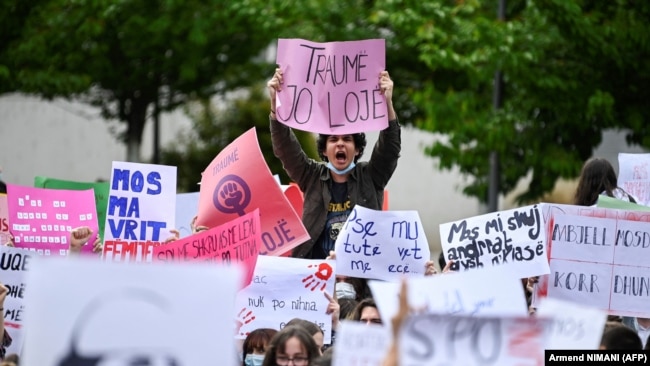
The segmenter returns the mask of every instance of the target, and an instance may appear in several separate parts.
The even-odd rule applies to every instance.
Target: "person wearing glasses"
[[[298,366],[310,366],[315,359],[319,357],[320,353],[318,346],[312,336],[304,329],[298,326],[286,326],[273,337],[265,356],[263,366],[285,366],[289,365]]]

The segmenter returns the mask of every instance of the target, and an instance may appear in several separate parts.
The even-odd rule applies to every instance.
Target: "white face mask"
[[[245,359],[244,362],[245,366],[261,366],[263,363],[264,359],[264,355],[247,354]]]
[[[327,163],[327,167],[332,171],[340,175],[341,175],[345,174],[351,171],[356,165],[354,161],[350,163],[350,164],[348,167],[342,170],[339,170],[332,165],[331,162],[329,162]]]
[[[356,299],[356,292],[353,285],[346,282],[337,282],[335,285],[335,292],[337,299],[345,298],[352,299]]]

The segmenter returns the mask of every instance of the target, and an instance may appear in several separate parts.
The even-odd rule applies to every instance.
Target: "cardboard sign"
[[[136,263],[109,263],[73,258],[40,260],[34,257],[27,279],[29,291],[25,307],[30,311],[25,326],[25,345],[21,365],[32,366],[52,366],[90,364],[123,365],[135,364],[160,365],[235,365],[236,361],[232,319],[224,314],[232,314],[237,284],[241,282],[240,274],[236,268],[214,266],[199,264],[183,265],[179,264],[167,265]],[[196,347],[209,343],[210,347]]]
[[[9,213],[7,195],[5,194],[0,194],[0,245],[4,245],[6,243],[10,241],[10,230]]]
[[[202,174],[197,225],[212,227],[219,225],[259,208],[262,228],[262,242],[259,248],[260,255],[280,255],[289,251],[309,239],[309,235],[268,168],[260,150],[255,129],[253,127],[221,151]]]
[[[335,343],[332,365],[337,366],[363,365],[368,366],[381,366],[392,341],[392,335],[387,328],[379,325],[369,324],[351,321],[343,321],[339,323],[336,335],[336,345]]]
[[[619,171],[617,185],[636,198],[638,203],[646,206],[650,206],[650,154],[640,154],[618,153]]]
[[[471,271],[445,274],[419,278],[408,278],[408,292],[409,304],[413,307],[431,313],[454,315],[489,316],[524,316],[528,314],[524,292],[520,280],[512,275],[504,268],[487,268]],[[398,297],[401,283],[395,282],[369,281],[368,283],[383,321],[384,326],[390,326],[392,317],[398,312]]]
[[[512,266],[513,276],[521,278],[550,273],[545,249],[546,235],[544,223],[538,204],[479,216],[440,225],[441,244],[446,261],[455,261],[451,269],[464,271],[471,269],[485,267],[518,265]]]
[[[98,234],[103,238],[104,228],[106,220],[106,213],[110,186],[109,182],[80,182],[63,180],[41,176],[36,176],[34,179],[34,187],[54,189],[79,190],[84,190],[93,189],[94,192],[99,230]],[[94,235],[91,242],[94,242]]]
[[[650,211],[650,207],[633,203],[631,202],[618,199],[604,195],[600,195],[597,202],[596,206],[603,208],[610,208],[626,210],[637,211]]]
[[[260,328],[270,328],[279,330],[293,318],[299,318],[314,322],[324,331],[324,342],[328,345],[331,341],[331,315],[326,314],[326,310],[329,303],[323,292],[334,293],[335,273],[334,262],[270,256],[259,256],[252,283],[238,293],[236,302],[235,317],[237,328],[236,337],[242,339],[253,330]]]
[[[191,223],[193,219],[197,214],[198,210],[199,192],[193,192],[191,193],[180,193],[176,195],[176,214],[175,218],[176,228],[179,232],[181,238],[183,238],[192,235]]]
[[[572,302],[549,298],[545,298],[540,301],[536,316],[550,319],[549,333],[546,339],[545,349],[560,350],[562,349],[573,350],[581,349],[586,350],[594,350],[599,348],[603,331],[607,317],[607,313],[601,310],[577,304]]]
[[[12,339],[12,344],[6,350],[7,355],[12,353],[21,354],[24,336],[25,306],[24,301],[27,288],[25,279],[27,271],[30,269],[32,257],[38,254],[19,248],[13,248],[2,245],[0,248],[0,269],[2,282],[8,290],[4,303],[4,308],[3,315],[5,328]]]
[[[342,135],[374,130],[382,130],[388,127],[387,106],[384,96],[380,94],[379,83],[380,73],[385,70],[385,40],[380,39],[340,42],[318,43],[300,39],[278,39],[277,62],[283,72],[283,86],[277,94],[277,105],[276,116],[279,121],[293,128],[318,133]]]
[[[356,205],[348,217],[337,238],[335,246],[337,269],[337,274],[354,277],[387,280],[396,280],[404,276],[424,276],[425,266],[430,257],[430,251],[423,227],[417,211],[378,211]]]
[[[157,246],[171,235],[169,230],[175,228],[176,176],[177,167],[151,164],[144,164],[125,162],[113,162],[110,191],[103,251],[104,259],[108,261],[152,261],[153,247]]]
[[[550,275],[540,279],[536,292],[535,304],[545,296],[571,301],[603,310],[611,314],[641,317],[650,317],[650,310],[647,306],[647,302],[650,297],[649,286],[650,264],[645,260],[650,250],[650,231],[647,226],[650,221],[650,212],[550,204],[543,211],[550,216],[548,222],[550,260]]]
[[[11,230],[15,238],[15,246],[32,250],[44,255],[57,255],[66,256],[69,248],[70,231],[79,226],[89,226],[94,233],[98,233],[98,225],[93,189],[83,191],[36,188],[7,184],[8,205],[10,214]],[[94,237],[82,247],[82,253],[92,253]]]
[[[400,332],[399,357],[399,364],[407,366],[414,365],[483,366],[495,365],[502,366],[537,365],[544,364],[545,329],[547,320],[534,317],[504,318],[484,318],[428,314],[412,315],[405,321]]]
[[[177,240],[165,245],[161,245],[154,248],[154,261],[173,262],[203,261],[225,265],[236,265],[243,268],[243,288],[251,283],[258,256],[258,247],[261,237],[259,210],[255,210],[230,222],[191,236]]]

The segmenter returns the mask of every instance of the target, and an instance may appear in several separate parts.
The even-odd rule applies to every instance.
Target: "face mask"
[[[343,175],[351,171],[356,165],[354,161],[352,162],[351,162],[349,166],[343,170],[339,170],[334,167],[330,162],[327,163],[327,167],[332,171],[340,175]]]
[[[346,298],[351,299],[355,299],[356,297],[356,292],[352,284],[350,284],[346,282],[338,282],[335,286],[335,292],[337,299]]]
[[[245,366],[261,366],[263,363],[264,359],[264,355],[247,354],[245,359],[244,362]]]

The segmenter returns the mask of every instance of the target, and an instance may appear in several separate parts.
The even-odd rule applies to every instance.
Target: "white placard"
[[[12,344],[6,350],[7,355],[12,353],[21,354],[24,336],[24,327],[25,313],[24,300],[28,289],[26,285],[26,276],[27,272],[32,266],[32,259],[39,254],[26,249],[9,247],[2,245],[0,247],[0,260],[1,282],[7,287],[8,291],[4,304],[4,308],[3,312],[5,328],[12,339]]]
[[[381,366],[384,360],[387,351],[392,341],[392,336],[387,328],[379,325],[362,323],[351,321],[342,321],[339,325],[337,331],[332,366],[339,366],[361,365],[368,366]]]
[[[192,235],[191,222],[198,212],[199,192],[192,192],[190,193],[178,193],[176,196],[176,213],[175,218],[176,228],[179,232],[181,238],[183,238]]]
[[[487,268],[473,271],[443,274],[429,277],[408,279],[408,290],[409,304],[415,308],[424,309],[429,313],[473,315],[480,316],[524,316],[528,314],[524,292],[520,280],[512,275],[504,268]],[[369,281],[368,283],[385,326],[390,326],[392,317],[397,313],[400,284],[396,282]]]
[[[638,203],[646,206],[650,205],[650,154],[642,154],[618,153],[619,171],[617,185],[636,198]]]
[[[550,319],[549,332],[546,338],[545,349],[553,350],[570,349],[595,350],[600,346],[601,339],[607,317],[607,313],[601,310],[584,306],[571,302],[550,298],[545,298],[540,300],[539,306],[536,312],[536,316]]]
[[[606,311],[611,314],[642,317],[650,317],[650,310],[647,306],[650,296],[650,264],[646,261],[650,253],[650,227],[647,221],[650,217],[647,212],[602,208],[580,209],[573,206],[551,206],[550,215],[550,275],[540,279],[534,302],[536,307],[540,296],[543,297],[545,287],[549,297],[571,301]]]
[[[430,258],[430,251],[423,227],[417,211],[385,211],[373,210],[356,205],[350,214],[337,238],[335,246],[337,269],[337,274],[354,277],[387,280],[396,280],[405,276],[423,276],[425,271],[425,264]]]
[[[113,161],[109,197],[107,209],[104,239],[104,258],[108,261],[143,261],[150,262],[153,254],[153,247],[158,245],[171,235],[170,230],[175,228],[176,184],[176,166],[170,166]]]
[[[507,318],[485,318],[427,314],[421,314],[408,317],[400,332],[399,355],[399,365],[404,366],[438,365],[453,366],[501,366],[540,365],[544,364],[545,328],[549,320],[533,317]]]
[[[28,273],[29,295],[26,299],[26,313],[24,366],[37,366],[79,364],[79,358],[92,359],[109,364],[131,364],[136,359],[152,364],[199,365],[212,364],[235,365],[236,359],[232,319],[225,315],[234,312],[234,301],[241,274],[234,268],[193,263],[192,265],[170,264],[107,263],[75,258],[34,258],[32,267]]]
[[[294,318],[299,318],[313,322],[323,330],[325,344],[329,344],[331,340],[332,316],[325,313],[329,302],[325,296],[324,291],[334,295],[335,273],[335,261],[298,259],[296,258],[269,256],[259,256],[255,270],[252,283],[238,293],[234,315],[237,326],[236,338],[242,339],[253,330],[260,328],[282,329],[287,322]]]
[[[463,271],[478,268],[500,266],[511,267],[513,263],[518,265],[512,268],[512,275],[521,278],[545,274],[549,274],[549,269],[546,251],[546,234],[544,222],[538,204],[514,209],[487,214],[440,225],[440,233],[443,252],[446,261],[454,261],[452,269]]]

